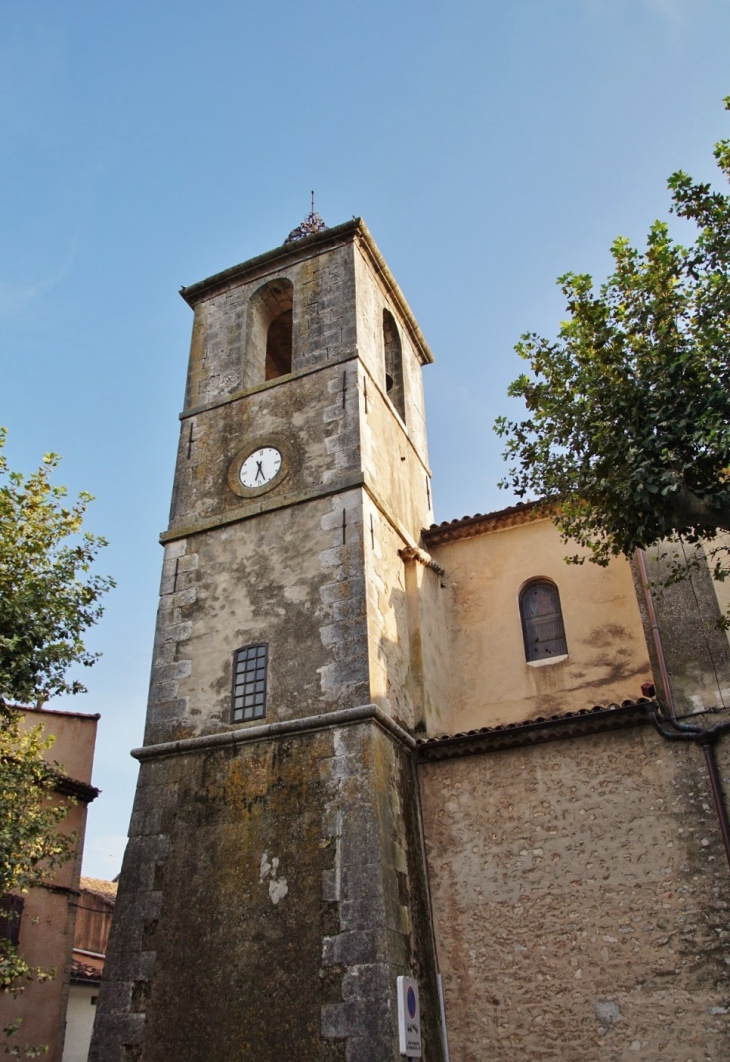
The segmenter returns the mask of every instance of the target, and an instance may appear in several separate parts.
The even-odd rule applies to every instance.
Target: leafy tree
[[[61,460],[55,453],[46,454],[40,469],[26,478],[18,472],[9,472],[2,450],[6,433],[0,428],[0,477],[7,476],[7,482],[0,487],[0,708],[9,703],[41,704],[56,694],[86,692],[79,680],[68,680],[67,673],[71,664],[93,665],[98,655],[86,651],[82,638],[83,632],[98,620],[102,612],[100,599],[113,582],[108,578],[87,574],[99,550],[106,544],[103,538],[81,531],[83,517],[92,497],[82,492],[75,503],[66,505],[66,488],[52,485],[48,476]]]
[[[633,248],[625,238],[617,238],[612,247],[614,270],[597,292],[589,275],[569,273],[558,279],[568,303],[568,316],[554,341],[527,333],[515,349],[532,369],[513,382],[508,393],[525,400],[528,416],[519,422],[499,417],[494,429],[507,440],[505,458],[512,463],[502,486],[513,486],[518,496],[535,495],[551,505],[562,536],[587,548],[589,559],[604,566],[612,555],[627,554],[676,534],[693,543],[730,528],[730,198],[680,171],[668,178],[673,213],[696,226],[695,240],[686,247],[672,240],[666,221],[653,223],[643,253]],[[716,144],[714,156],[724,177],[730,180],[730,140]],[[721,579],[726,572],[719,561],[714,572]]]
[[[50,483],[50,474],[60,461],[56,454],[46,454],[39,469],[27,477],[9,470],[3,452],[6,431],[0,432],[0,893],[25,892],[55,870],[71,853],[76,839],[59,833],[58,827],[69,806],[57,804],[53,793],[61,768],[45,758],[54,740],[43,736],[41,727],[24,729],[14,705],[42,705],[55,694],[84,692],[84,685],[67,675],[72,664],[93,665],[99,655],[87,652],[82,635],[102,614],[101,597],[114,584],[111,579],[89,574],[93,560],[105,543],[102,538],[82,532],[82,521],[92,496],[82,493],[76,502],[67,505],[65,488]],[[51,973],[29,967],[9,941],[0,940],[0,990],[19,991],[24,980],[47,977]],[[6,1033],[17,1032],[17,1024],[6,1028]],[[18,1054],[19,1048],[6,1049],[6,1053]],[[26,1048],[24,1054],[37,1052],[37,1048]]]
[[[44,738],[42,726],[22,730],[15,714],[3,719],[0,729],[0,895],[12,892],[24,892],[48,876],[72,854],[76,837],[58,832],[58,827],[68,811],[68,803],[58,804],[52,796],[59,771],[47,763],[44,755],[53,745],[53,737]],[[45,979],[51,973],[28,965],[9,940],[0,940],[0,990],[19,990],[23,982],[34,978]]]

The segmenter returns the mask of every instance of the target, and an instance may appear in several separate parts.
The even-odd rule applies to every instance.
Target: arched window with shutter
[[[20,927],[24,904],[24,897],[10,894],[5,894],[0,897],[0,940],[6,940],[17,947],[19,943]]]
[[[519,602],[526,658],[527,662],[539,661],[566,655],[568,651],[558,589],[555,584],[547,580],[535,580],[524,587],[520,595]]]

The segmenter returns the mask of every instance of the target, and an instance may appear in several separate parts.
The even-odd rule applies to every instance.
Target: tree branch
[[[705,499],[692,492],[682,481],[676,492],[668,499],[670,512],[677,528],[688,527],[699,527],[724,531],[730,531],[730,495],[717,496],[710,500]]]

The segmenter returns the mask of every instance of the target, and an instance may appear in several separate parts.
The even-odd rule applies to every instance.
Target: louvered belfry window
[[[539,580],[528,584],[523,590],[520,596],[520,609],[526,657],[527,662],[568,654],[567,645],[558,590],[554,584],[546,580]]]
[[[232,722],[240,722],[265,717],[268,645],[264,644],[253,644],[237,650],[234,656]]]

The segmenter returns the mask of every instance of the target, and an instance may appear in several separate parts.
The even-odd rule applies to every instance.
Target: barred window
[[[239,722],[265,717],[267,657],[269,647],[265,644],[254,644],[238,649],[234,655],[233,698],[232,709],[232,722]]]
[[[526,658],[528,662],[566,655],[568,651],[558,590],[554,584],[546,580],[539,580],[530,583],[521,591],[519,603],[522,625]]]
[[[20,923],[24,905],[23,897],[9,894],[5,894],[0,897],[0,939],[5,939],[15,946],[19,944]]]

